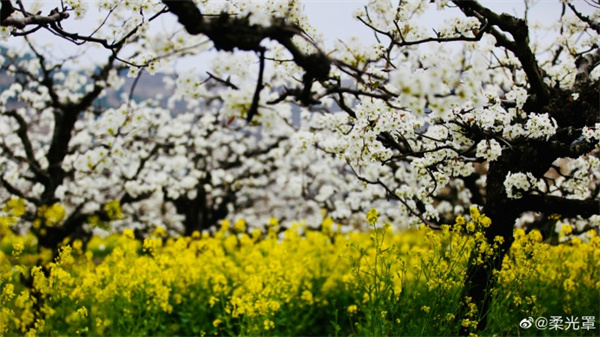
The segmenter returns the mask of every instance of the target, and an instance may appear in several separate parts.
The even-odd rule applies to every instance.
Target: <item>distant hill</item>
[[[167,90],[164,83],[165,74],[159,74],[151,75],[145,72],[143,72],[136,85],[133,96],[133,100],[137,102],[152,98],[158,98],[162,101],[166,101],[173,93],[173,90]],[[125,81],[124,85],[117,91],[110,89],[107,91],[106,96],[99,100],[99,104],[103,107],[115,107],[121,105],[123,102],[122,98],[123,94],[128,98],[132,87],[136,79],[127,77],[123,74]],[[178,106],[176,110],[180,110]]]
[[[173,94],[173,91],[167,91],[163,81],[166,75],[162,74],[151,75],[145,72],[143,72],[135,88],[133,99],[138,102],[150,98],[158,98],[162,97],[165,100]],[[124,101],[120,98],[124,95],[128,97],[132,86],[135,80],[134,78],[125,78],[125,83],[117,92],[109,88],[106,95],[95,102],[96,106],[103,108],[108,108],[120,106]],[[9,75],[4,72],[0,72],[0,92],[4,91],[14,83],[15,78]],[[8,49],[0,44],[0,55],[6,55]],[[185,105],[181,104],[176,107],[177,112],[182,111]],[[16,102],[10,100],[8,105],[16,107]],[[24,59],[29,59],[31,56],[25,54]],[[3,65],[7,65],[8,61],[6,59]],[[121,75],[125,77],[125,72]]]

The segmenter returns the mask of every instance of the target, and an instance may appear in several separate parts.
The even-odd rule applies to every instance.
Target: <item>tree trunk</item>
[[[513,242],[513,230],[516,219],[520,216],[520,212],[513,199],[508,198],[505,191],[504,182],[509,166],[506,159],[501,161],[490,163],[487,180],[485,204],[482,212],[493,221],[486,231],[485,236],[489,244],[493,244],[497,236],[503,237],[503,242],[496,253],[491,257],[485,259],[483,264],[476,264],[475,259],[480,255],[473,252],[470,258],[464,294],[471,298],[471,302],[477,305],[480,320],[477,329],[484,330],[487,324],[487,314],[490,308],[492,297],[491,291],[495,285],[495,281],[493,277],[493,270],[501,270],[502,262]],[[462,327],[460,335],[469,335],[469,329]],[[464,312],[468,310],[465,303]]]

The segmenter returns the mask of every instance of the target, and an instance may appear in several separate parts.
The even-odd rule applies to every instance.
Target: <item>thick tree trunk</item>
[[[496,236],[503,236],[504,242],[493,256],[486,259],[483,264],[476,264],[475,260],[478,254],[473,253],[470,260],[467,272],[467,279],[465,283],[465,296],[471,297],[471,303],[476,304],[478,309],[479,323],[476,329],[483,330],[487,325],[487,315],[490,308],[492,297],[492,289],[495,287],[494,270],[500,270],[502,266],[502,262],[508,251],[513,241],[512,234],[513,226],[516,218],[495,211],[495,216],[490,216],[494,225],[486,235],[488,242],[492,243]],[[468,330],[463,328],[462,335],[469,335]],[[504,211],[510,212],[509,208]]]
[[[504,182],[509,166],[506,160],[490,164],[487,178],[486,199],[483,211],[492,221],[491,226],[485,232],[488,243],[492,244],[497,236],[503,237],[503,241],[495,255],[489,258],[482,264],[477,264],[473,261],[477,258],[478,254],[473,253],[469,263],[465,291],[465,296],[471,297],[471,303],[476,303],[480,318],[478,330],[484,329],[487,324],[487,313],[490,307],[492,297],[490,292],[494,286],[493,270],[500,270],[504,258],[513,242],[513,232],[514,224],[520,213],[513,199],[508,199],[505,191]],[[468,328],[463,328],[461,335],[469,335]]]

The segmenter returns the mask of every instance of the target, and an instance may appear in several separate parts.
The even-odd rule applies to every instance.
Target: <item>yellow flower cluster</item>
[[[501,271],[497,272],[498,283],[503,285],[505,301],[512,303],[513,311],[529,316],[547,314],[554,312],[561,312],[567,315],[588,315],[581,308],[589,307],[586,303],[597,308],[600,291],[600,238],[595,230],[591,230],[580,236],[570,236],[571,231],[562,229],[561,237],[569,236],[568,243],[554,245],[544,242],[541,233],[536,230],[526,233],[521,229],[515,230],[515,241],[512,246],[509,258],[504,259]],[[540,308],[538,303],[550,303],[554,305]]]
[[[44,205],[38,209],[38,219],[34,222],[34,226],[39,227],[42,221],[46,226],[50,227],[55,226],[59,224],[64,220],[66,213],[65,208],[61,205],[56,203],[48,206]]]
[[[118,219],[122,219],[123,215],[121,207],[120,202],[119,200],[113,200],[108,202],[104,205],[104,209],[108,216],[110,220]]]
[[[396,234],[389,225],[378,226],[377,211],[371,210],[367,216],[373,230],[369,233],[338,233],[332,219],[326,219],[319,231],[310,231],[300,223],[278,235],[278,222],[272,218],[267,234],[256,230],[249,232],[243,219],[233,225],[225,220],[216,235],[195,233],[189,237],[171,238],[161,227],[140,243],[131,229],[105,238],[94,238],[84,251],[80,241],[61,248],[53,259],[46,252],[34,253],[36,241],[9,235],[0,241],[0,335],[204,335],[296,335],[369,334],[388,335],[442,333],[448,335],[456,334],[461,326],[476,327],[479,319],[477,305],[467,302],[466,311],[461,311],[461,296],[470,254],[481,257],[494,253],[496,243],[488,244],[480,233],[490,225],[489,219],[472,207],[469,219],[459,217],[453,226],[445,225],[438,232],[425,227]],[[509,313],[520,315],[578,313],[573,302],[586,291],[600,290],[600,239],[595,232],[588,233],[585,240],[574,238],[567,244],[552,246],[544,243],[539,232],[527,233],[517,229],[511,253],[504,261],[503,269],[495,274],[500,284],[494,291],[498,300],[492,309],[498,315]],[[548,295],[563,299],[564,307],[556,308],[543,304],[557,302]],[[328,328],[318,323],[325,319],[333,324]]]
[[[7,204],[2,207],[2,211],[0,213],[0,237],[5,237],[11,235],[11,227],[18,222],[19,218],[26,213],[26,207],[25,200],[18,198],[12,198],[8,200]]]

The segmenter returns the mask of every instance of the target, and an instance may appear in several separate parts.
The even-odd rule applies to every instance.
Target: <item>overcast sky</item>
[[[370,39],[372,35],[361,23],[351,17],[356,8],[364,7],[369,1],[336,1],[332,0],[326,1],[309,0],[303,1],[306,12],[314,26],[325,33],[327,37],[336,38],[347,38],[353,35],[357,35],[361,37]],[[555,21],[559,20],[561,7],[558,0],[539,0],[537,1],[531,1],[530,10],[531,19],[543,21]],[[524,11],[524,0],[482,0],[482,4],[499,13],[505,12],[522,18]],[[433,10],[423,17],[423,22],[430,23],[433,28],[443,23],[443,19],[447,12],[441,12]],[[592,8],[585,4],[583,0],[577,0],[574,2],[580,5],[583,12],[589,12]],[[457,9],[455,13],[459,13]]]

